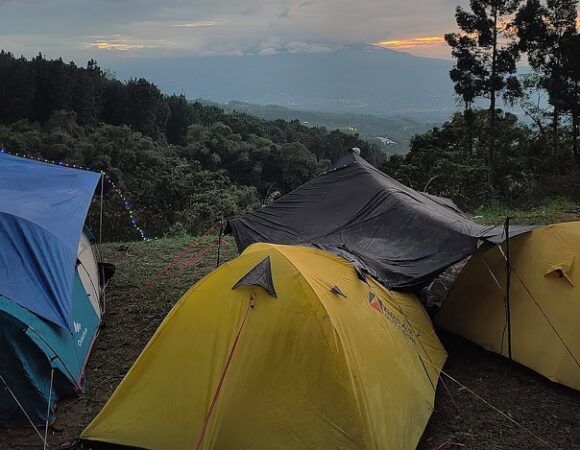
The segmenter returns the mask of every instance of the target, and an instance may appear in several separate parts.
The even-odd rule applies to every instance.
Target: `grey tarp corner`
[[[277,294],[275,289],[272,275],[270,257],[267,257],[254,267],[237,282],[231,289],[236,289],[243,286],[257,286],[263,288],[272,298],[277,298]]]
[[[409,289],[427,282],[451,265],[474,253],[480,240],[498,244],[506,239],[503,225],[492,227],[477,224],[464,215],[451,200],[418,192],[385,175],[354,152],[348,152],[327,171],[265,207],[239,218],[229,220],[227,229],[234,235],[239,252],[254,242],[313,245],[340,253],[346,252],[387,287],[394,289]],[[510,227],[510,237],[529,231],[535,227]]]

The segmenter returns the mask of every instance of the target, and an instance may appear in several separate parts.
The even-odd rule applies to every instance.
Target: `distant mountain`
[[[354,112],[381,115],[401,115],[430,120],[446,119],[455,108],[452,86],[448,74],[451,65],[450,61],[418,57],[382,48],[366,46],[355,46],[329,53],[310,53],[265,55],[219,56],[133,60],[129,59],[105,61],[105,65],[113,70],[121,78],[143,76],[154,81],[163,91],[182,93],[189,98],[204,98],[223,103],[233,100],[261,104],[278,104],[294,109],[321,112]]]
[[[325,127],[330,130],[337,129],[349,133],[357,133],[362,137],[375,143],[387,154],[402,154],[408,151],[410,139],[416,134],[425,132],[441,122],[423,121],[399,116],[382,117],[374,115],[348,112],[342,113],[316,112],[291,109],[275,105],[260,105],[234,101],[224,104],[219,104],[200,99],[200,103],[208,103],[215,104],[229,112],[239,111],[254,115],[266,120],[273,120],[280,119],[289,121],[298,120],[305,125]]]

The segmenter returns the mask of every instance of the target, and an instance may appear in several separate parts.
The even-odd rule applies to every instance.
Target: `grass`
[[[131,311],[141,316],[145,314],[153,320],[152,325],[158,325],[159,317],[164,317],[179,298],[197,281],[215,269],[217,260],[217,236],[211,235],[200,238],[185,236],[126,243],[108,243],[103,245],[102,252],[105,260],[113,262],[117,269],[113,279],[115,289],[114,297],[126,299]],[[238,255],[232,237],[225,237],[220,250],[220,259],[223,262]]]
[[[478,209],[471,214],[472,219],[482,224],[491,225],[502,224],[509,215],[511,223],[525,225],[529,224],[542,225],[561,222],[580,220],[580,205],[563,198],[556,198],[541,206],[534,207],[529,209],[511,209],[504,205],[497,203],[482,207]]]

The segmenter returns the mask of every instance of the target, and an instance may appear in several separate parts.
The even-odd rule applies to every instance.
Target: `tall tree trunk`
[[[466,131],[466,136],[467,140],[466,144],[467,155],[472,157],[473,151],[473,113],[471,107],[471,103],[466,101],[465,103],[464,116],[464,120]]]
[[[553,109],[552,125],[553,135],[553,149],[552,154],[558,153],[559,149],[559,131],[560,111],[560,107],[556,104]]]
[[[497,7],[493,7],[493,13],[494,25],[493,30],[492,53],[491,69],[490,90],[490,138],[488,154],[488,182],[492,188],[493,187],[494,177],[494,172],[496,137],[496,85],[497,59],[498,19],[498,11]]]
[[[577,165],[580,165],[580,158],[578,144],[578,116],[577,112],[573,112],[572,119],[572,132],[573,150],[573,154],[575,161]]]

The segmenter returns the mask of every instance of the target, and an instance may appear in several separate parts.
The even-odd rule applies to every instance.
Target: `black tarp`
[[[393,289],[408,289],[419,286],[429,281],[451,265],[472,254],[481,240],[499,243],[506,239],[503,225],[488,227],[475,223],[463,214],[451,200],[418,192],[385,175],[351,150],[328,170],[273,203],[247,215],[228,221],[228,229],[234,236],[240,252],[254,242],[312,245],[332,251],[352,261],[375,277],[386,286]],[[534,227],[510,227],[510,237],[529,231]]]

